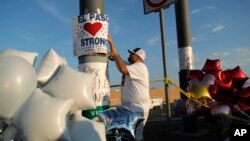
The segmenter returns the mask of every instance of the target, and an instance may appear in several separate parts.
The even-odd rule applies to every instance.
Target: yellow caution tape
[[[163,83],[170,85],[171,85],[175,86],[178,90],[188,98],[192,100],[193,101],[194,101],[199,104],[208,108],[214,111],[215,111],[214,109],[210,107],[206,104],[199,101],[200,100],[195,99],[190,96],[190,93],[186,92],[175,83],[173,83],[175,82],[167,78],[166,77],[163,81]],[[241,118],[233,116],[223,113],[218,113],[221,115],[235,120],[242,121],[248,123],[250,123],[250,120],[248,120]],[[157,79],[156,81],[158,81]]]

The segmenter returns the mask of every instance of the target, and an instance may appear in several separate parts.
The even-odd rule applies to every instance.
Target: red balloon
[[[248,98],[246,97],[250,98],[250,85],[249,87],[243,88],[240,90],[239,89],[238,96],[245,98]],[[250,103],[249,104],[250,106]]]
[[[241,89],[245,82],[247,81],[248,77],[241,69],[239,66],[235,67],[234,69],[230,70],[225,70],[224,72],[229,74],[233,81],[233,87],[237,89]]]
[[[215,84],[208,89],[211,97],[217,101],[220,102],[225,102],[233,100],[233,98],[236,94],[233,88],[231,89],[232,88],[228,89],[225,88],[229,86],[225,85],[225,86],[219,84],[217,80],[215,83]]]
[[[218,92],[218,84],[216,82],[215,84],[209,87],[208,90],[210,94],[214,94]]]
[[[216,71],[221,70],[220,65],[220,59],[213,60],[207,59],[202,69],[203,71],[207,72],[209,70],[218,70]]]
[[[218,84],[216,82],[215,84],[208,88],[209,93],[211,97],[217,101],[222,101],[219,99],[221,99],[218,93],[219,92],[218,88]]]
[[[243,72],[239,66],[235,67],[234,69],[230,70],[225,70],[224,72],[228,73],[231,77],[233,80],[238,80],[245,79],[243,80],[248,79],[248,76]]]
[[[240,109],[244,111],[250,110],[250,98],[241,98],[237,100],[237,103]]]
[[[228,76],[230,75],[222,71],[219,71],[218,79],[215,81],[218,83],[219,87],[220,87],[225,90],[228,90],[232,88],[232,80],[230,76]]]
[[[187,79],[189,80],[194,79],[202,80],[204,76],[205,75],[203,71],[199,70],[190,70],[187,75]]]
[[[222,70],[212,70],[208,69],[210,70],[206,70],[206,74],[211,74],[212,75],[217,79],[219,79],[221,71]]]

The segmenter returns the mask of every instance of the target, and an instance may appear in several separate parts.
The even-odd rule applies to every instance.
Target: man
[[[146,122],[149,114],[150,103],[149,86],[149,75],[148,70],[144,62],[146,55],[145,51],[143,49],[139,48],[134,49],[133,51],[129,50],[128,51],[130,54],[128,60],[129,63],[125,63],[121,58],[109,34],[108,37],[108,41],[110,45],[110,49],[109,56],[113,58],[119,71],[123,74],[122,80],[121,93],[121,97],[122,105],[123,105],[129,108],[137,113],[143,117],[144,117],[144,126]]]

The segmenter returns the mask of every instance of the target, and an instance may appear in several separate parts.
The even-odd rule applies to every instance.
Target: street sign
[[[177,0],[143,0],[144,6],[144,14],[148,14],[148,13],[159,10],[161,8],[166,7],[170,5],[176,1]]]

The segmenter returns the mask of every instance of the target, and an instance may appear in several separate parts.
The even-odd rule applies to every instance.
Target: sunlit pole
[[[99,72],[95,80],[95,87],[93,91],[96,104],[97,108],[95,109],[82,111],[82,115],[86,117],[91,119],[95,117],[98,113],[110,107],[109,103],[110,91],[109,83],[108,78],[108,66],[107,68],[108,61],[107,56],[104,54],[100,54],[96,53],[98,54],[84,55],[78,57],[79,65],[79,70],[84,72],[87,69],[95,69]],[[79,6],[80,16],[84,15],[89,13],[104,14],[104,1],[102,0],[79,0]],[[87,73],[91,73],[93,71],[91,71]]]

